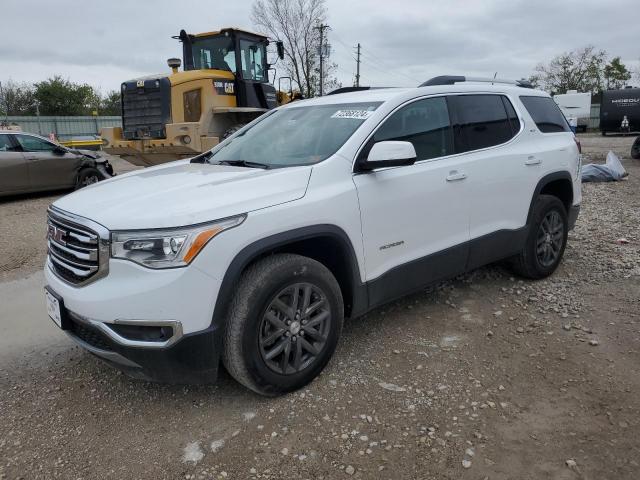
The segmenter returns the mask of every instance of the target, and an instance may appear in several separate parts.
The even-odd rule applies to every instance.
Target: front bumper
[[[216,382],[221,349],[221,335],[217,335],[213,326],[203,331],[186,335],[171,346],[166,348],[154,348],[130,347],[119,344],[92,327],[85,325],[82,331],[78,328],[65,332],[78,344],[107,363],[134,378],[173,384],[203,384]]]
[[[132,377],[145,380],[176,384],[199,384],[216,382],[222,344],[222,336],[214,325],[202,331],[192,333],[181,336],[177,341],[168,343],[166,347],[157,347],[125,345],[107,333],[108,329],[100,328],[98,324],[64,307],[64,300],[49,287],[46,288],[59,299],[60,305],[63,331],[84,349]]]
[[[54,274],[49,265],[45,266],[45,279],[48,290],[60,301],[63,323],[62,328],[71,338],[88,351],[131,376],[137,378],[168,383],[213,383],[216,379],[222,342],[221,326],[212,324],[214,306],[220,285],[218,280],[194,267],[153,271],[129,262],[110,259],[108,275],[80,287],[69,284]],[[122,326],[143,330],[148,328],[165,326],[171,329],[167,339],[154,341],[138,340],[126,331],[122,332]]]

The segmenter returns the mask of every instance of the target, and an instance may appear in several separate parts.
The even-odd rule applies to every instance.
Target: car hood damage
[[[72,153],[77,155],[81,155],[89,159],[93,160],[97,163],[108,163],[107,157],[102,155],[101,152],[97,151],[80,149],[67,149]]]
[[[190,163],[186,160],[128,173],[88,187],[57,200],[53,205],[62,210],[93,220],[112,230],[167,228],[197,224],[269,207],[303,198],[307,188],[312,167],[306,166],[268,170],[230,166]]]
[[[95,167],[100,173],[102,180],[106,180],[115,176],[114,170],[107,157],[103,156],[101,152],[81,149],[67,149],[70,153],[84,157],[81,167]]]

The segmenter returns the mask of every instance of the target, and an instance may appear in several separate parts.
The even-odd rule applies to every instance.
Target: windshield
[[[336,152],[368,117],[374,112],[381,102],[358,103],[305,106],[277,110],[248,129],[213,151],[213,155],[209,159],[209,163],[239,162],[263,164],[271,168],[313,164],[324,160]]]
[[[196,37],[192,42],[193,65],[195,69],[215,69],[236,72],[236,68],[235,55],[232,38],[228,36],[220,35],[219,36],[203,37]]]

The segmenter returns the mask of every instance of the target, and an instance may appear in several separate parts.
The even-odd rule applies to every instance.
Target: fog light
[[[110,328],[123,338],[133,341],[156,342],[163,342],[169,340],[174,334],[173,328],[169,326],[152,326],[125,324],[108,324],[109,329]]]
[[[187,145],[191,143],[191,137],[188,135],[184,135],[182,138],[182,142]]]

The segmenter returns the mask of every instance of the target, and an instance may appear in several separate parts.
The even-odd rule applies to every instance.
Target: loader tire
[[[223,140],[229,137],[245,126],[247,124],[238,124],[226,130],[222,136]]]

